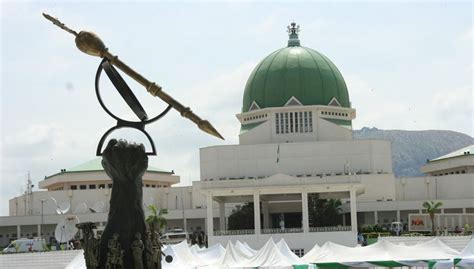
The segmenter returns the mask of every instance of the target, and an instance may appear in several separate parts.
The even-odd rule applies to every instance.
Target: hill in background
[[[365,127],[360,130],[353,131],[354,139],[379,139],[391,141],[392,147],[392,157],[394,173],[396,177],[411,176],[418,176],[423,175],[420,171],[420,167],[425,164],[427,159],[432,159],[446,154],[472,144],[474,144],[474,138],[462,133],[452,131],[438,130],[416,131],[394,130],[383,130]]]

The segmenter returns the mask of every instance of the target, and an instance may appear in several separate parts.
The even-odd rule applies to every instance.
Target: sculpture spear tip
[[[221,134],[206,120],[201,120],[198,125],[199,128],[203,131],[214,136],[219,138],[223,140],[225,140]]]
[[[46,19],[50,21],[55,25],[68,32],[76,36],[79,34],[75,31],[69,28],[63,23],[58,19],[53,17],[48,14],[44,13],[41,14],[46,18]]]

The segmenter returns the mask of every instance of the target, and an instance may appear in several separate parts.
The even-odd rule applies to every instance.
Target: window
[[[279,131],[280,126],[279,123],[279,113],[276,113],[275,123],[276,127],[276,132],[277,134],[281,133]]]
[[[299,112],[299,123],[300,127],[299,130],[300,128],[300,133],[304,132],[303,131],[303,112]]]
[[[290,133],[293,133],[293,113],[290,113],[289,117],[290,115]]]
[[[86,189],[86,185],[80,185],[80,189],[82,190]]]
[[[298,112],[293,113],[295,114],[294,118],[295,116],[295,132],[298,133]]]
[[[157,186],[155,185],[151,185],[152,188],[155,188]]]
[[[305,133],[308,132],[308,114],[305,110],[304,115],[304,131]]]
[[[98,185],[99,189],[105,189],[105,184],[100,184]]]
[[[96,189],[96,185],[94,184],[90,184],[89,187],[89,189]]]
[[[112,188],[113,186],[113,184],[108,184],[108,188]]]
[[[148,184],[144,185],[147,187],[150,187],[150,185]]]
[[[284,122],[283,113],[280,113],[280,133],[284,133]]]
[[[277,134],[292,133],[302,133],[313,132],[312,111],[306,111],[304,112],[283,112],[275,114],[275,131]]]
[[[70,188],[72,190],[77,190],[77,185],[71,185]]]

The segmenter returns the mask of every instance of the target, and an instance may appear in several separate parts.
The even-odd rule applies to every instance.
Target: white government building
[[[293,25],[289,30],[289,45],[270,54],[259,63],[250,75],[244,90],[242,112],[236,115],[241,125],[238,145],[211,146],[200,149],[200,180],[187,187],[172,187],[181,180],[175,173],[150,167],[144,176],[144,203],[168,209],[168,228],[180,227],[192,231],[205,231],[210,244],[238,239],[257,249],[273,236],[276,241],[283,237],[291,248],[300,252],[308,251],[316,243],[320,245],[329,240],[341,244],[355,246],[358,226],[369,224],[389,224],[395,221],[408,222],[409,214],[422,214],[422,202],[429,200],[440,200],[445,205],[438,216],[441,225],[462,225],[466,222],[474,223],[474,145],[427,162],[421,169],[427,176],[419,177],[396,178],[392,170],[391,145],[389,141],[368,139],[353,140],[352,122],[356,117],[356,109],[351,107],[347,87],[339,70],[326,56],[312,49],[300,45],[297,28]],[[94,221],[102,231],[106,223],[112,183],[103,170],[98,158],[86,163],[47,177],[38,184],[42,191],[29,191],[9,201],[9,216],[0,217],[0,246],[6,245],[12,239],[42,235],[48,239],[54,236],[55,227],[65,216],[57,213],[57,208],[71,207],[65,215],[75,214],[82,221]],[[314,227],[309,219],[307,195],[312,193],[318,193],[320,198],[340,198],[342,202],[342,224],[330,227]],[[253,201],[255,230],[228,230],[228,219],[237,204]]]

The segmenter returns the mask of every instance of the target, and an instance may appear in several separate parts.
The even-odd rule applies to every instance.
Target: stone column
[[[356,200],[356,191],[352,186],[350,189],[350,201],[351,219],[351,228],[352,232],[357,233],[357,219]]]
[[[396,215],[397,213],[397,222],[400,222],[401,220],[401,216],[400,218],[401,214],[400,216],[400,210],[397,210]]]
[[[374,211],[374,224],[378,224],[378,211]],[[351,202],[352,204],[352,199]]]
[[[260,212],[260,196],[258,192],[255,192],[253,196],[254,208],[254,221],[255,233],[256,235],[260,235],[261,233]]]
[[[21,237],[21,226],[19,225],[17,225],[17,239],[20,239]]]
[[[41,237],[41,231],[42,233],[41,228],[41,224],[38,224],[37,227],[37,237]]]
[[[219,202],[219,219],[220,231],[224,231],[226,230],[225,219],[225,203],[223,202]]]
[[[346,226],[346,213],[343,213],[342,216],[342,220],[343,226]]]
[[[308,203],[308,195],[307,191],[304,190],[301,195],[302,195],[302,224],[303,232],[305,233],[309,233],[309,222]]]
[[[206,199],[207,203],[207,232],[208,238],[214,235],[213,232],[213,203],[212,192],[208,191]]]

